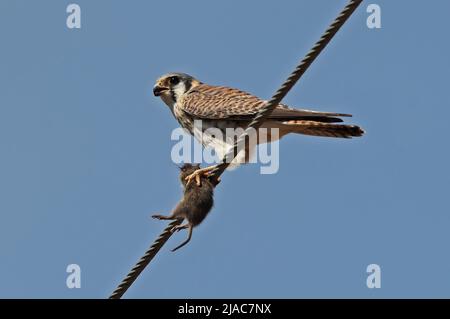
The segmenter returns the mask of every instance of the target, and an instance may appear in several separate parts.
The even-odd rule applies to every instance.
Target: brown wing
[[[243,120],[248,121],[263,107],[266,101],[260,99],[246,92],[226,87],[205,85],[201,84],[192,89],[186,94],[182,98],[179,104],[183,110],[193,116],[203,119],[226,119]],[[352,116],[347,114],[320,112],[290,108],[285,105],[280,104],[272,113],[268,118],[281,121],[296,120],[308,120],[322,122],[343,122],[338,116]]]

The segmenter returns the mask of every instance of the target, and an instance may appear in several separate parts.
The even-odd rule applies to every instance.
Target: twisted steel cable
[[[172,228],[181,224],[182,220],[175,220],[171,222],[150,247],[139,261],[131,270],[125,278],[114,291],[108,299],[120,299],[137,278],[140,274],[156,255],[162,247],[172,235]]]
[[[220,176],[238,154],[238,150],[244,149],[246,139],[250,131],[256,130],[261,126],[264,121],[281,102],[282,100],[297,82],[309,67],[331,40],[347,20],[362,2],[364,0],[351,0],[329,27],[324,33],[318,42],[313,47],[298,65],[288,78],[279,89],[260,111],[255,116],[244,132],[240,136],[234,145],[223,158],[222,163],[218,164],[211,173],[217,178]]]
[[[350,0],[348,4],[325,32],[317,43],[313,47],[303,59],[280,88],[259,112],[255,116],[244,132],[238,139],[233,148],[225,156],[222,163],[218,164],[212,173],[218,178],[230,164],[242,146],[251,129],[258,129],[264,121],[287,94],[297,82],[342,26],[362,2],[364,0]],[[181,224],[182,220],[174,220],[168,226],[141,258],[111,295],[108,299],[120,299],[133,283],[144,269],[156,255],[165,243],[172,235],[172,228]]]

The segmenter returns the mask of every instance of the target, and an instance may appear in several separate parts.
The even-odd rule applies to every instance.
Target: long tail
[[[283,130],[285,134],[290,133],[295,133],[314,136],[320,136],[342,138],[360,137],[365,133],[363,129],[358,126],[354,125],[336,124],[327,123],[312,121],[295,120],[293,121],[289,121],[283,122],[282,130]]]
[[[188,238],[182,243],[178,246],[173,249],[172,248],[172,253],[173,252],[184,246],[189,243],[189,242],[191,239],[193,230],[193,226],[191,225],[189,225],[188,232]]]

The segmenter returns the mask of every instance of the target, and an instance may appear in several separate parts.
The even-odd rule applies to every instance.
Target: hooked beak
[[[162,92],[167,91],[168,89],[168,88],[156,85],[153,88],[153,92],[154,96],[160,96]]]

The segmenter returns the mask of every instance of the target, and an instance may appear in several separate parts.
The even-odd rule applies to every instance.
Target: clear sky
[[[76,0],[81,7],[82,29],[70,31],[66,26],[68,1],[1,0],[0,9],[0,297],[106,298],[166,225],[148,218],[154,212],[168,212],[181,196],[177,168],[171,163],[171,131],[178,126],[167,107],[150,92],[155,80],[162,74],[173,70],[191,74],[205,82],[240,88],[268,99],[340,11],[347,1],[172,1]],[[354,114],[352,121],[368,131],[365,137],[350,141],[289,135],[280,142],[280,171],[275,175],[260,175],[257,163],[224,174],[222,183],[216,190],[216,206],[205,222],[196,229],[191,244],[174,254],[169,251],[184,239],[185,233],[175,235],[125,296],[131,298],[304,297],[450,297],[450,212],[447,203],[450,155],[448,143],[450,47],[448,39],[449,1],[375,1],[382,7],[382,29],[367,29],[365,1],[283,102],[293,106]],[[81,289],[66,288],[66,266],[73,263],[81,265]],[[381,266],[381,289],[366,288],[366,266],[373,263]]]

